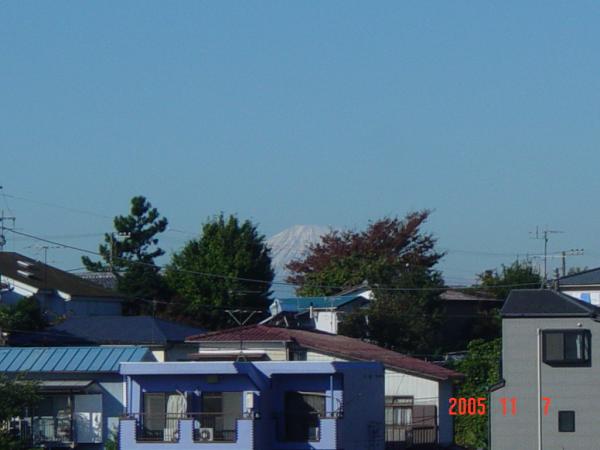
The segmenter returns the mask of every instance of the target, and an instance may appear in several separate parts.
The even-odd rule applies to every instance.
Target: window
[[[575,432],[575,411],[558,411],[558,424],[559,432]]]
[[[290,351],[290,360],[293,361],[306,361],[307,359],[307,351],[304,349],[296,349]]]
[[[197,425],[197,429],[204,428],[212,428],[213,440],[218,441],[234,442],[236,439],[236,428],[237,420],[242,417],[242,392],[235,391],[233,392],[205,392],[202,394],[201,413],[196,415]]]
[[[320,418],[325,415],[325,392],[298,392],[290,391],[285,393],[284,418],[285,430],[284,439],[287,441],[299,442],[320,441]]]
[[[544,362],[550,365],[573,366],[588,366],[590,363],[590,340],[591,335],[589,330],[545,330],[543,333],[543,358]]]
[[[385,400],[385,437],[386,442],[407,442],[407,433],[412,425],[413,407],[414,402],[413,397],[392,397],[388,396]]]
[[[40,443],[49,442],[59,442],[64,443],[73,441],[71,430],[72,426],[72,400],[70,396],[66,395],[51,395],[44,396],[35,409],[32,425],[34,437],[35,441]]]
[[[178,420],[184,417],[186,412],[186,400],[180,393],[162,393],[144,393],[143,397],[144,411],[142,421],[142,431],[143,439],[149,440],[168,441],[172,441],[177,440]]]

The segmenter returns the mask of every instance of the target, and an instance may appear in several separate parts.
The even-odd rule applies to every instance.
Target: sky
[[[437,237],[439,248],[448,252],[440,266],[449,284],[470,283],[478,272],[512,262],[518,256],[542,254],[543,241],[530,239],[536,226],[564,232],[550,235],[549,252],[585,248],[584,256],[568,257],[568,266],[600,266],[600,209],[596,208],[600,182],[600,2],[528,1],[483,2],[467,1],[310,1],[296,2],[264,1],[226,2],[182,1],[0,2],[0,208],[17,218],[17,230],[87,249],[96,249],[103,232],[111,229],[111,217],[127,212],[131,196],[143,194],[169,219],[171,228],[161,239],[162,248],[172,253],[197,234],[204,220],[222,211],[253,220],[267,237],[295,224],[315,224],[354,229],[364,228],[369,221],[422,209],[433,210],[426,229]],[[51,247],[47,261],[67,270],[80,267],[80,252]],[[7,233],[7,249],[41,258],[40,243]],[[559,258],[550,258],[549,267],[558,266]]]

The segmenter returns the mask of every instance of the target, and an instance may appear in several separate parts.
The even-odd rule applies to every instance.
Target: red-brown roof
[[[238,328],[234,328],[188,337],[186,341],[201,342],[237,342],[241,340],[255,342],[271,342],[278,341],[295,343],[302,347],[335,356],[351,360],[368,361],[378,361],[384,364],[387,368],[415,375],[438,380],[444,380],[463,377],[459,373],[434,364],[365,342],[355,338],[321,332],[282,328],[258,324]]]

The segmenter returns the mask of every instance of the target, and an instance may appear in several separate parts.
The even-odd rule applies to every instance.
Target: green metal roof
[[[110,372],[118,373],[120,362],[132,362],[153,361],[154,358],[147,348],[130,346],[126,347],[112,346],[110,347],[33,347],[23,348],[13,347],[0,349],[0,372],[25,372],[48,373],[81,372],[85,373]]]

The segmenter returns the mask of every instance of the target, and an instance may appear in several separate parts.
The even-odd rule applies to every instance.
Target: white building
[[[564,293],[583,301],[590,303],[596,306],[600,306],[600,268],[593,269],[587,270],[575,274],[562,277],[559,280],[559,290]]]
[[[340,324],[344,319],[345,315],[357,309],[365,307],[373,298],[373,291],[367,287],[362,286],[343,292],[335,296],[276,298],[269,307],[271,316],[262,323],[278,324],[286,326],[292,325],[298,328],[311,329],[337,334]]]

